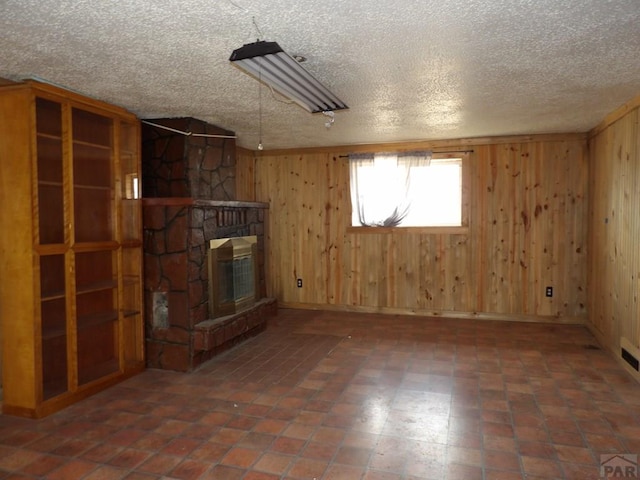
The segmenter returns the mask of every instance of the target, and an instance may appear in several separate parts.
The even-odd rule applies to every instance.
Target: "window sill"
[[[445,234],[449,235],[458,234],[468,234],[470,230],[468,226],[416,227],[359,227],[351,226],[347,228],[347,233],[354,234]]]

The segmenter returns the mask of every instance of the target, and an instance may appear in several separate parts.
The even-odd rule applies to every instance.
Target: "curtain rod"
[[[437,154],[458,153],[474,153],[474,152],[473,148],[469,150],[444,150],[434,151],[431,153]],[[350,156],[348,155],[341,155],[337,157],[340,158],[347,158]]]
[[[190,132],[183,131],[166,126],[159,124],[153,123],[145,120],[141,120],[142,123],[155,127],[167,130],[169,131],[187,136],[199,137],[216,138],[224,138],[233,139],[237,138],[236,135],[230,135],[208,134],[202,134]]]

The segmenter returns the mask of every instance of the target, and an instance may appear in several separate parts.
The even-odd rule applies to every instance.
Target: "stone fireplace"
[[[238,342],[264,329],[268,317],[277,311],[276,300],[266,298],[264,267],[264,226],[269,207],[266,203],[235,201],[235,139],[183,135],[143,124],[143,173],[142,177],[145,287],[145,326],[147,367],[189,371]],[[212,313],[211,286],[218,287],[219,273],[211,276],[211,244],[225,247],[219,253],[224,256],[234,244],[249,243],[252,254],[254,298],[250,302],[245,299],[234,303],[234,308]],[[231,133],[194,119],[159,119],[152,122],[187,132],[227,135]],[[225,294],[234,287],[223,286]]]

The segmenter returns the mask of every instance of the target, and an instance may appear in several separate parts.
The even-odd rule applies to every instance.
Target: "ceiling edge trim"
[[[406,151],[418,149],[454,149],[464,147],[484,145],[492,145],[514,143],[551,142],[574,141],[587,141],[587,133],[559,133],[557,134],[515,135],[509,136],[481,137],[440,140],[371,144],[345,145],[329,147],[314,147],[253,151],[255,156],[315,153],[354,153],[374,151]]]

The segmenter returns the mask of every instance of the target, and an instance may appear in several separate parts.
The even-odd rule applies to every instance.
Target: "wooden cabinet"
[[[139,122],[134,115],[122,109],[41,83],[28,82],[0,88],[0,321],[3,343],[3,412],[36,418],[49,414],[144,369],[143,332]]]

